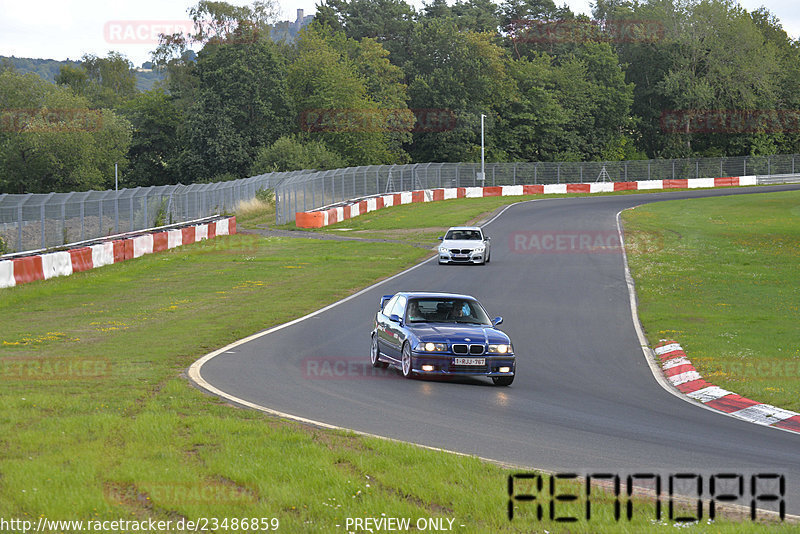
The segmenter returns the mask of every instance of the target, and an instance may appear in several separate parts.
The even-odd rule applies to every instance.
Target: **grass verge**
[[[470,458],[339,432],[320,430],[230,406],[191,387],[180,374],[196,357],[244,336],[305,314],[416,262],[426,251],[398,244],[311,241],[238,235],[223,237],[70,276],[3,290],[0,302],[0,371],[0,518],[86,520],[198,520],[209,517],[230,522],[210,531],[256,531],[233,527],[232,518],[278,518],[282,532],[347,532],[347,517],[453,518],[455,532],[630,532],[663,531],[670,523],[653,521],[653,503],[636,499],[634,521],[613,520],[611,496],[593,494],[593,521],[566,525],[537,517],[525,503],[518,503],[517,517],[510,523],[506,515],[508,470]],[[716,523],[714,532],[770,531],[780,527]],[[561,514],[583,516],[581,501],[559,508]],[[579,494],[581,486],[565,485],[565,492]]]
[[[629,264],[636,283],[640,317],[650,344],[669,337],[680,342],[698,371],[710,382],[749,398],[794,411],[800,411],[800,283],[797,266],[800,261],[800,192],[784,192],[655,203],[624,212],[622,216],[628,239]]]

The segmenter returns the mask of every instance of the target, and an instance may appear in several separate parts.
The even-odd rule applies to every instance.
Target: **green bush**
[[[263,188],[256,191],[255,196],[258,200],[267,204],[274,204],[275,198],[275,193],[273,189],[263,189]]]
[[[343,167],[347,166],[345,160],[338,154],[330,149],[323,143],[319,141],[311,141],[305,142],[296,136],[283,136],[268,147],[262,147],[257,153],[256,158],[251,170],[254,175],[268,172],[300,170],[324,170]]]

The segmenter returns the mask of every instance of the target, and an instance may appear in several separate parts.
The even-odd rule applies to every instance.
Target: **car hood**
[[[484,241],[474,240],[444,240],[441,245],[450,248],[473,248],[484,245]]]
[[[510,343],[509,338],[505,333],[490,326],[482,326],[478,325],[425,323],[418,325],[407,325],[421,341],[430,342],[471,343],[486,343],[495,344]],[[468,337],[470,341],[465,341]]]

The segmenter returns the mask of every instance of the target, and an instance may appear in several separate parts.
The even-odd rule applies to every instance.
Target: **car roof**
[[[466,294],[461,294],[438,292],[407,291],[404,291],[396,293],[412,298],[426,298],[433,297],[440,298],[444,297],[446,298],[463,299],[478,300],[474,297]]]
[[[475,226],[457,226],[455,227],[450,227],[447,231],[454,230],[481,230],[481,227]]]

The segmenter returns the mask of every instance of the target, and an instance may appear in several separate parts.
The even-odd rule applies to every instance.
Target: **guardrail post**
[[[23,251],[23,228],[22,230],[23,222],[23,208],[22,210],[23,203],[18,204],[18,238],[17,252]]]
[[[85,203],[82,201],[80,204],[80,210],[81,232],[81,241],[85,240],[85,229],[84,220],[85,208],[84,210]]]

